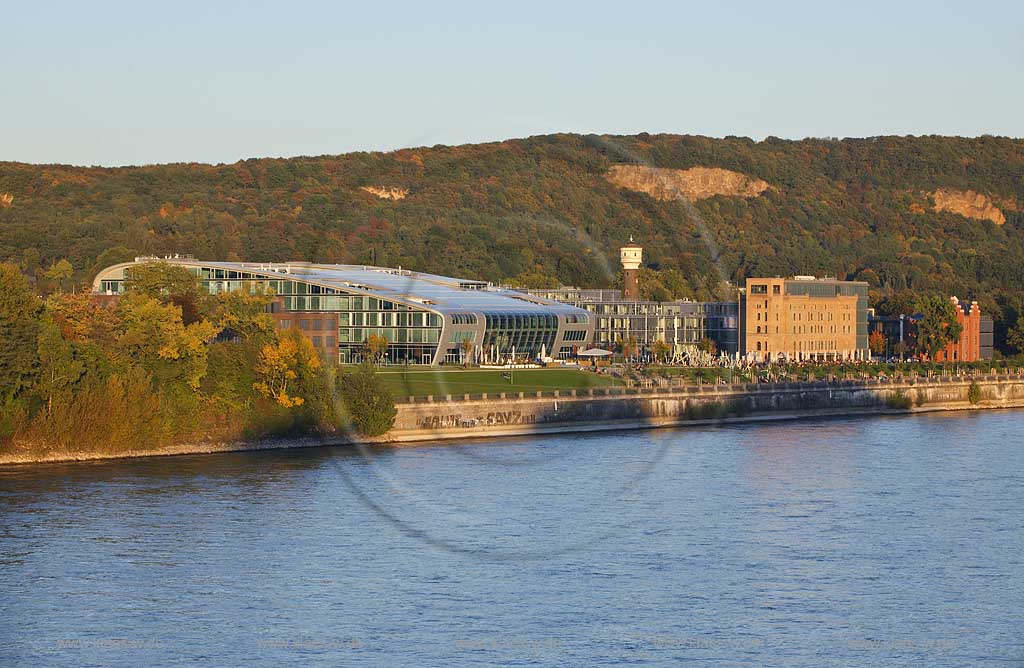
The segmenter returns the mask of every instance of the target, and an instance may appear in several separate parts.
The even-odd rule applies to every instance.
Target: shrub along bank
[[[334,365],[321,359],[308,340],[296,331],[278,331],[266,308],[272,295],[255,291],[209,295],[195,277],[182,268],[156,263],[139,268],[128,283],[126,294],[117,300],[99,301],[87,293],[56,293],[43,300],[35,295],[16,266],[0,263],[0,453],[30,457],[133,454],[160,450],[173,443],[188,441],[242,441],[296,435],[344,433],[351,425],[379,431],[387,423],[388,394],[380,392],[371,368],[354,375],[339,375]],[[345,389],[350,380],[358,382],[361,401],[345,400]],[[361,415],[369,399],[375,410],[368,416]]]

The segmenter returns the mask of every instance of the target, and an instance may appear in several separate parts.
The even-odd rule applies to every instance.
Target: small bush
[[[919,407],[923,406],[926,402],[926,394],[923,389],[917,389],[916,394],[915,406]]]
[[[980,403],[981,399],[981,389],[978,383],[972,381],[969,387],[968,392],[968,399],[971,405],[976,405]]]
[[[886,400],[886,404],[889,408],[904,410],[909,410],[912,406],[912,400],[901,390],[889,396]]]
[[[342,402],[347,410],[352,425],[359,434],[367,436],[380,436],[392,428],[397,413],[394,397],[384,381],[377,376],[372,365],[364,362],[356,371],[339,376],[338,383]]]

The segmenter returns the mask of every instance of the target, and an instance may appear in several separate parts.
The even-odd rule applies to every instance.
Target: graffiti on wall
[[[473,417],[465,417],[460,413],[455,414],[431,415],[418,418],[416,424],[417,428],[428,429],[468,428],[486,426],[520,425],[537,422],[537,416],[533,414],[526,414],[516,410],[496,411]]]

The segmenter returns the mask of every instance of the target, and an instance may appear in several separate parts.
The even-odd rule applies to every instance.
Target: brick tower
[[[620,259],[623,267],[624,283],[623,298],[626,300],[639,300],[639,294],[638,273],[642,260],[642,247],[633,243],[633,239],[631,235],[629,244],[620,248]]]

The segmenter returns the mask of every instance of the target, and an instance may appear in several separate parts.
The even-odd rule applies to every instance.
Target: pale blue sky
[[[611,133],[657,132],[788,137],[896,134],[1024,135],[1024,10],[1020,1],[735,3],[634,2],[384,3],[298,2],[39,2],[0,2],[0,160],[115,165],[166,162],[229,162],[248,157],[314,155],[426,145],[477,142],[561,131]]]

